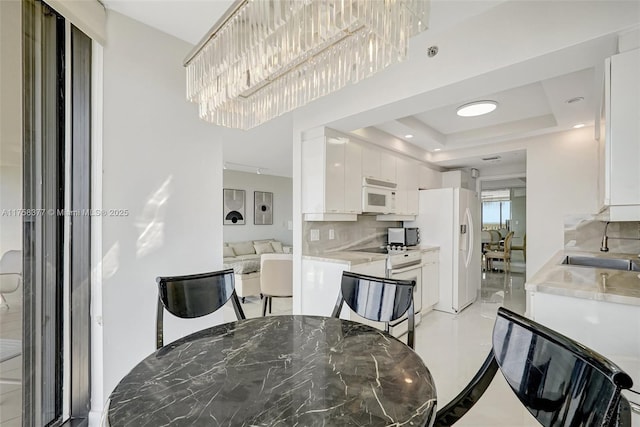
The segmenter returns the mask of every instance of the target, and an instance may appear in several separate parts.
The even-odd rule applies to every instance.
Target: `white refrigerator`
[[[451,313],[458,313],[477,299],[481,280],[481,242],[480,203],[474,191],[458,188],[445,188],[419,191],[419,214],[414,221],[404,222],[405,227],[419,227],[421,245],[440,246],[439,289],[439,300],[434,309]],[[423,288],[434,285],[423,282]]]

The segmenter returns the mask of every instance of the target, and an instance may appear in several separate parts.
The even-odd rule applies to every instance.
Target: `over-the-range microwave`
[[[364,177],[363,180],[362,203],[362,209],[363,213],[378,213],[387,214],[395,212],[396,192],[397,184],[369,177]]]

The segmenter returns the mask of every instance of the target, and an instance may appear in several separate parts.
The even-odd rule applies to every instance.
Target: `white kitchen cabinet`
[[[362,164],[362,146],[350,140],[345,146],[345,160],[344,183],[344,199],[345,197],[344,208],[346,213],[362,213],[362,172],[361,168]]]
[[[397,161],[397,157],[391,153],[383,150],[381,153],[381,166],[380,179],[391,182],[397,182],[396,172],[397,168],[396,165]]]
[[[396,195],[396,208],[395,213],[398,215],[418,215],[419,196],[418,189],[419,183],[418,164],[411,160],[399,157],[396,160],[397,171],[396,169],[396,177],[398,188]]]
[[[442,181],[441,172],[435,170],[423,165],[419,165],[419,189],[423,190],[426,189],[433,189],[442,187]]]
[[[418,164],[410,160],[407,165],[406,173],[407,179],[406,183],[407,195],[407,215],[417,215],[419,208],[419,169]]]
[[[361,146],[347,138],[325,135],[302,142],[302,166],[303,170],[302,185],[302,203],[303,211],[306,220],[357,220],[357,214],[361,212]]]
[[[330,316],[336,303],[341,284],[342,272],[348,271],[380,277],[384,277],[385,271],[385,260],[380,260],[361,264],[351,265],[350,261],[338,262],[339,261],[329,262],[307,257],[302,260],[303,283],[301,288],[302,314],[310,315]],[[384,324],[364,319],[353,312],[345,303],[340,317],[347,320],[351,320],[363,323],[379,328],[384,328]]]
[[[606,125],[605,150],[605,185],[604,204],[610,206],[610,219],[614,221],[640,220],[640,159],[640,48],[615,55],[608,59],[605,68],[605,103]]]
[[[423,265],[422,268],[422,310],[423,314],[432,310],[432,307],[439,302],[439,250],[431,250],[433,251],[424,252],[422,258]]]
[[[362,164],[361,168],[363,177],[370,177],[380,179],[381,175],[381,150],[375,146],[368,144],[362,149]]]
[[[370,177],[390,182],[396,182],[396,156],[389,152],[373,144],[367,144],[362,150],[362,176],[366,177]]]
[[[377,277],[385,277],[385,260],[377,260],[379,261],[368,262],[370,263],[357,264],[352,266],[350,271],[355,273],[367,275]]]
[[[397,187],[395,203],[395,209],[394,213],[398,215],[408,215],[408,206],[407,201],[408,179],[407,168],[409,161],[403,158],[396,158],[396,164],[397,168],[396,179]]]

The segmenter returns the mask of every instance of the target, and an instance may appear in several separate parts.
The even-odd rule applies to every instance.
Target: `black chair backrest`
[[[401,318],[405,313],[409,312],[409,330],[408,345],[413,348],[414,315],[413,310],[413,291],[416,284],[415,281],[389,279],[363,275],[345,271],[342,276],[341,289],[332,316],[339,318],[343,301],[358,315],[367,319],[387,323]]]
[[[493,337],[493,353],[503,375],[520,400],[534,417],[544,426],[602,426],[617,425],[618,408],[621,390],[632,387],[632,379],[618,367],[602,356],[574,341],[554,331],[500,307],[494,328]]]
[[[161,277],[156,278],[158,286],[158,305],[156,329],[156,344],[158,349],[163,346],[163,308],[179,318],[195,318],[204,316],[212,313],[220,308],[231,299],[237,319],[246,319],[235,292],[234,271],[231,269],[213,272],[183,276]]]
[[[499,307],[493,333],[493,348],[479,371],[465,388],[450,402],[437,412],[434,427],[447,427],[453,425],[472,408],[486,390],[499,369],[518,398],[535,418],[545,427],[593,427],[597,426],[614,427],[627,427],[631,425],[629,404],[620,393],[622,389],[632,388],[632,379],[612,362],[586,347],[546,327],[503,308]]]

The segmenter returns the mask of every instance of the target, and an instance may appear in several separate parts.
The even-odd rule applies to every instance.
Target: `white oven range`
[[[421,321],[422,300],[422,253],[418,250],[412,250],[396,251],[390,250],[388,254],[387,263],[387,277],[392,279],[401,280],[411,280],[416,282],[413,295],[415,318],[415,323],[416,327]],[[390,332],[394,337],[399,337],[407,333],[408,329],[408,318],[406,314],[398,320],[389,323]]]

